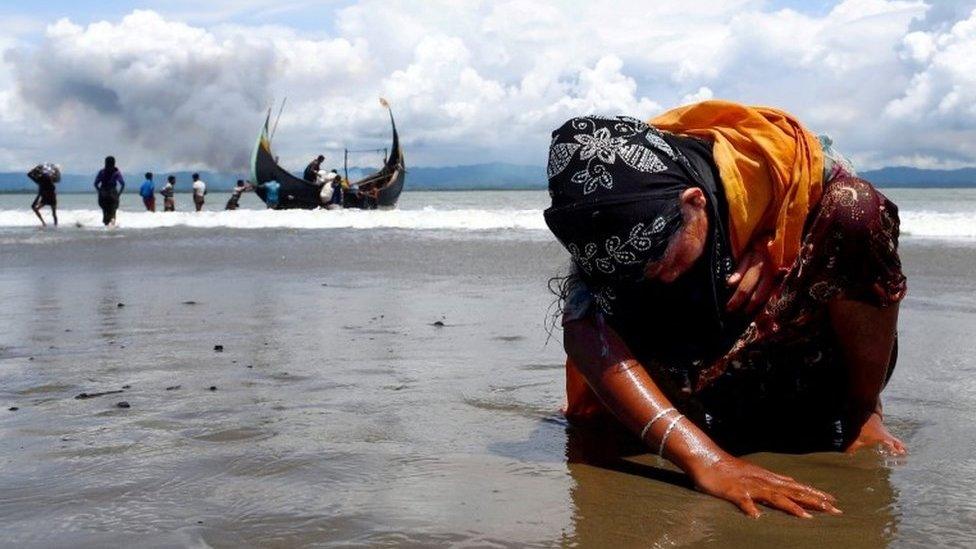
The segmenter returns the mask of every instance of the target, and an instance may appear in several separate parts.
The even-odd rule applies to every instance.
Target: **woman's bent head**
[[[572,118],[553,133],[548,166],[549,188],[552,204],[545,214],[548,226],[570,253],[581,276],[594,284],[611,287],[650,279],[666,283],[672,282],[689,269],[703,254],[708,233],[708,202],[694,175],[694,170],[677,147],[677,140],[632,117],[589,117]]]

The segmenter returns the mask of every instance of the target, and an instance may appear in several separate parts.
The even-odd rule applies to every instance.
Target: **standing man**
[[[105,158],[104,168],[98,172],[94,182],[98,195],[98,203],[103,213],[103,222],[105,226],[115,225],[120,194],[124,191],[125,182],[120,171],[116,166],[116,160],[112,155]]]
[[[56,210],[57,201],[55,184],[60,181],[60,170],[59,166],[49,163],[47,163],[36,166],[26,175],[38,185],[38,193],[31,207],[41,222],[43,228],[46,224],[39,210],[46,205],[51,207],[54,226],[58,226],[58,220]]]
[[[139,193],[142,198],[147,211],[154,212],[156,211],[155,206],[155,189],[153,179],[153,173],[148,171],[145,175],[145,182],[141,185]]]
[[[160,192],[164,199],[164,212],[171,212],[175,211],[175,205],[174,192],[176,179],[174,175],[169,175],[166,183]]]
[[[205,200],[205,195],[207,194],[206,185],[200,178],[199,173],[194,173],[192,176],[193,182],[192,186],[193,192],[193,199],[197,213],[202,210]]]
[[[324,155],[320,155],[307,165],[303,174],[303,180],[310,182],[316,182],[319,171],[321,169],[321,165],[325,159]]]

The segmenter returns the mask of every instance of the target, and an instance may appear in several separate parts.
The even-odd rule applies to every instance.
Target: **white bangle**
[[[672,421],[667,428],[662,436],[660,444],[658,453],[659,457],[663,457],[663,453],[666,445],[667,440],[670,435],[675,427],[685,416],[680,415]]]
[[[643,442],[647,433],[654,423],[661,419],[666,415],[671,412],[676,411],[672,406],[671,408],[667,408],[661,411],[645,424],[640,434],[640,438]]]

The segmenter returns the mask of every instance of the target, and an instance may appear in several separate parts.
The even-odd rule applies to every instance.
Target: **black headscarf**
[[[571,119],[553,132],[548,167],[549,189],[553,205],[544,213],[548,227],[571,254],[580,277],[588,284],[599,306],[621,333],[640,329],[646,341],[646,319],[653,315],[664,320],[656,330],[661,337],[681,327],[683,331],[693,330],[699,348],[706,338],[719,346],[728,336],[723,306],[728,297],[725,281],[734,270],[727,228],[727,207],[709,144],[698,139],[667,134],[635,118],[586,116]],[[710,230],[704,253],[694,266],[671,285],[644,280],[645,264],[660,258],[682,225],[680,196],[684,189],[698,187],[705,193]]]

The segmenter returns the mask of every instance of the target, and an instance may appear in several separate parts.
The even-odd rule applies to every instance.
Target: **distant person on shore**
[[[201,180],[199,174],[195,173],[192,176],[193,181],[192,185],[194,206],[197,212],[201,211],[205,202],[205,196],[207,193],[207,187],[205,182]]]
[[[148,171],[145,175],[145,180],[141,186],[139,193],[142,198],[147,211],[154,212],[156,211],[155,204],[155,188],[153,180],[153,173]]]
[[[38,185],[38,193],[32,204],[31,208],[40,220],[43,228],[46,224],[39,210],[45,206],[50,206],[52,214],[54,227],[58,225],[58,221],[56,209],[57,204],[56,189],[55,185],[60,181],[61,176],[59,166],[49,163],[45,163],[37,166],[28,173],[28,177]]]
[[[242,194],[247,188],[243,180],[237,180],[236,185],[232,192],[231,196],[226,204],[225,209],[228,210],[235,210],[239,208],[239,201]]]
[[[279,198],[280,184],[275,181],[269,181],[258,186],[265,192],[265,203],[269,209],[276,209],[279,202]]]
[[[325,158],[323,155],[320,155],[309,163],[305,169],[303,175],[303,180],[310,182],[315,182],[317,179],[318,173]]]
[[[125,187],[125,181],[120,171],[116,166],[116,160],[112,155],[105,158],[104,168],[98,172],[94,182],[98,195],[98,203],[103,213],[103,222],[104,226],[115,225],[117,210],[119,206],[119,198]]]
[[[167,177],[167,182],[160,191],[161,196],[163,197],[164,212],[171,212],[175,211],[175,200],[174,196],[176,179],[172,174]]]

